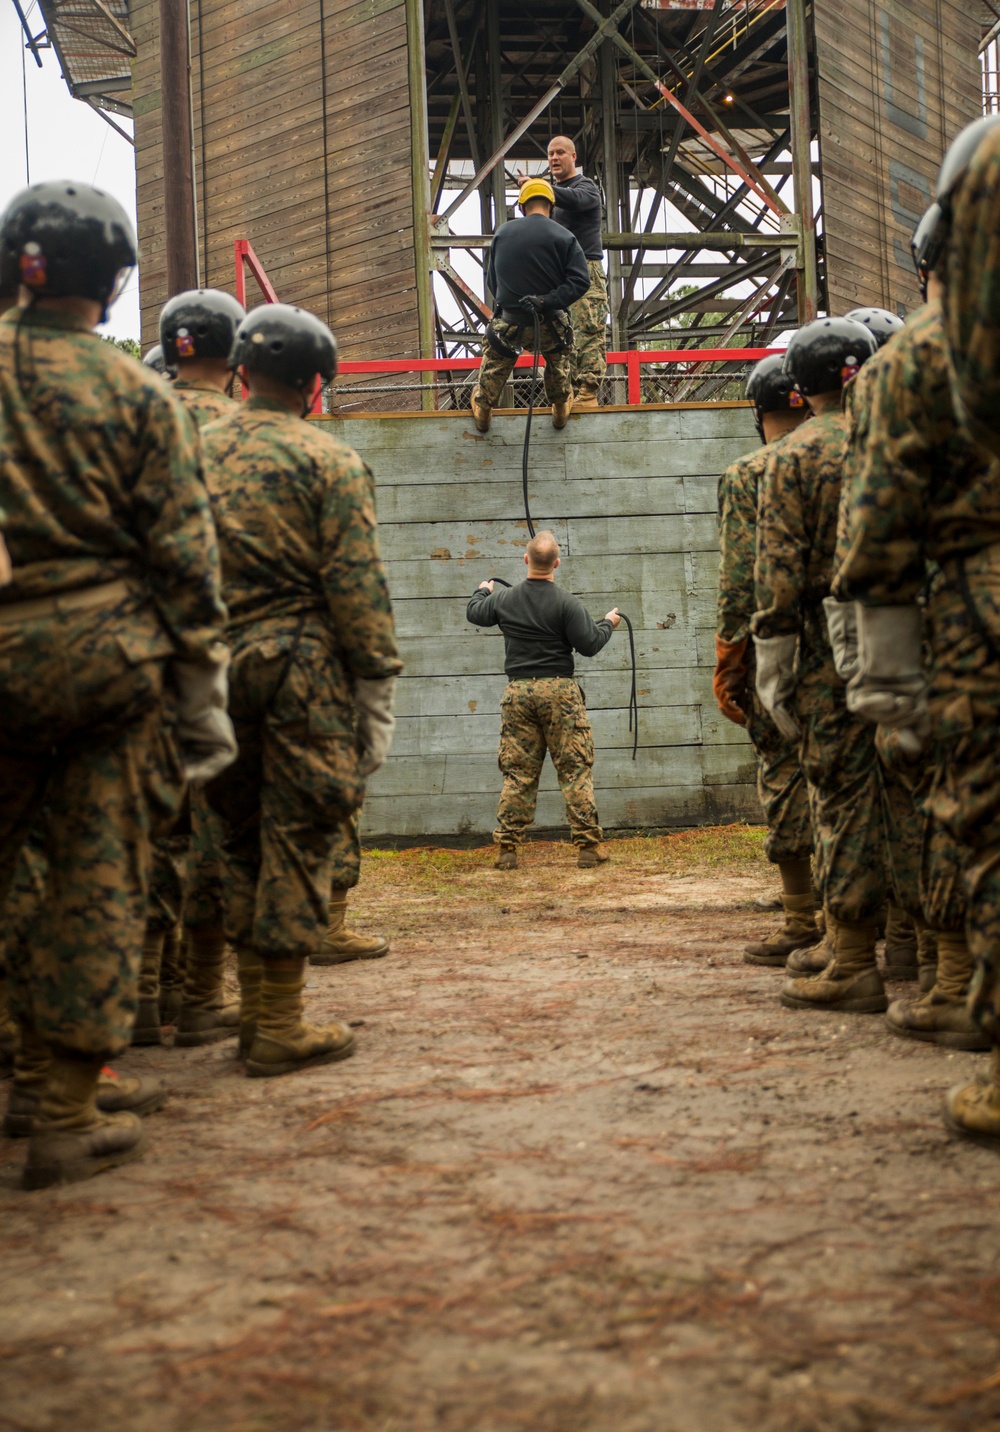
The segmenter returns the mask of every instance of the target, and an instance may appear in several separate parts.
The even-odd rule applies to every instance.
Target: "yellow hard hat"
[[[546,199],[554,208],[555,204],[555,196],[553,188],[546,179],[538,178],[527,180],[519,192],[518,203],[521,208],[531,199],[540,197]]]

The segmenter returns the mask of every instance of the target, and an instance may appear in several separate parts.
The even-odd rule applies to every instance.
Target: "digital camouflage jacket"
[[[954,199],[952,228],[947,258],[945,312],[951,371],[958,404],[974,436],[1000,456],[1000,130],[994,129],[982,140]]]
[[[4,512],[4,535],[14,566],[14,581],[0,591],[0,602],[9,603],[70,592],[129,577],[150,593],[177,654],[198,660],[218,638],[226,617],[220,595],[218,551],[192,423],[160,377],[97,336],[78,319],[43,308],[13,309],[0,318],[0,505]]]
[[[784,434],[773,442],[738,460],[727,469],[719,481],[718,494],[720,557],[716,635],[727,642],[738,642],[749,636],[751,620],[755,610],[754,569],[756,556],[759,491],[768,460],[774,448],[790,435]]]
[[[235,647],[264,635],[296,629],[301,619],[315,618],[333,635],[347,674],[377,680],[400,672],[387,579],[378,549],[372,474],[356,453],[277,403],[254,397],[239,405],[233,416],[201,430],[206,476],[219,533],[225,594],[230,616],[230,636]]]
[[[199,429],[211,422],[220,420],[233,415],[240,405],[237,400],[222,393],[209,385],[203,385],[178,378],[170,386],[172,392],[180,399]]]

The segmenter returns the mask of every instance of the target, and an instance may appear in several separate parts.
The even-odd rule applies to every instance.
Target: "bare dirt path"
[[[85,1184],[27,1196],[16,1186],[23,1149],[0,1143],[0,1429],[8,1432],[474,1432],[875,1432],[884,1429],[985,1429],[1000,1420],[1000,1156],[949,1138],[938,1116],[942,1089],[982,1068],[982,1059],[895,1039],[878,1016],[817,1017],[779,1007],[779,973],[744,966],[740,946],[774,921],[751,903],[773,887],[756,832],[736,829],[616,843],[611,869],[578,873],[566,845],[533,845],[514,875],[494,874],[491,851],[371,854],[353,910],[395,938],[390,959],[312,974],[313,1010],[358,1021],[359,1053],[348,1062],[283,1080],[245,1080],[229,1047],[133,1052],[120,1065],[160,1072],[174,1091],[168,1107],[150,1119],[148,1158]]]

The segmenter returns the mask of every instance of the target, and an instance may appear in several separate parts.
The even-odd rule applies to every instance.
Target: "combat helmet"
[[[926,303],[929,277],[934,270],[940,258],[941,250],[941,242],[936,242],[942,216],[941,205],[935,201],[928,208],[918,223],[910,242],[910,247],[922,297]],[[941,234],[947,234],[945,228]]]
[[[150,368],[166,379],[171,378],[174,374],[173,370],[168,368],[164,356],[163,347],[159,344],[155,344],[142,356],[142,364]]]
[[[884,308],[878,307],[859,307],[848,312],[843,317],[862,324],[869,329],[876,341],[877,346],[881,348],[893,335],[904,327],[904,322],[899,316]]]
[[[806,397],[841,389],[853,378],[864,362],[877,351],[877,343],[871,330],[863,324],[844,317],[815,319],[797,331],[789,343],[784,360],[785,370],[801,394]]]
[[[168,300],[160,314],[159,335],[166,363],[173,368],[181,360],[208,358],[229,360],[236,331],[246,317],[246,310],[233,296],[219,289],[199,289],[180,293]]]
[[[762,418],[767,413],[802,410],[804,400],[785,371],[783,354],[772,354],[760,360],[751,371],[746,384],[745,397],[753,404],[755,424],[761,440],[766,441]]]
[[[302,392],[318,372],[327,384],[335,377],[337,370],[337,347],[335,337],[325,323],[305,310],[285,304],[264,304],[251,311],[237,329],[228,365],[234,370],[242,366]]]
[[[33,184],[14,196],[0,220],[0,286],[13,282],[26,286],[35,296],[73,296],[93,300],[102,304],[102,323],[126,273],[138,263],[138,252],[133,226],[123,207],[112,196],[87,184],[68,181]]]
[[[928,274],[936,269],[942,257],[950,230],[952,218],[952,201],[975,153],[985,136],[1000,124],[1000,115],[994,114],[985,116],[972,122],[959,132],[947,150],[940,168],[934,194],[935,203],[924,216],[914,236],[912,248],[923,224],[929,224],[922,238],[924,263]],[[928,217],[936,207],[936,213],[933,221],[928,222]]]

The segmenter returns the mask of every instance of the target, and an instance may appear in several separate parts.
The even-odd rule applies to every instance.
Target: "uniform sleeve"
[[[495,257],[497,245],[497,241],[500,236],[498,231],[493,237],[489,250],[486,274],[486,286],[490,294],[494,295],[495,300],[498,291],[495,267]]]
[[[489,627],[498,625],[499,619],[499,614],[497,610],[500,594],[495,591],[491,593],[485,589],[478,589],[473,594],[467,606],[467,621],[478,626]]]
[[[797,633],[800,627],[800,607],[807,583],[806,507],[798,456],[793,452],[778,449],[769,459],[761,481],[758,514],[756,559],[754,573],[756,611],[751,624],[753,635],[765,638]]]
[[[563,282],[544,297],[545,308],[550,311],[564,310],[586,293],[590,286],[590,273],[587,261],[579,242],[564,230],[569,241],[565,261],[565,278]]]
[[[199,442],[193,423],[181,404],[166,390],[150,399],[140,437],[141,462],[132,489],[134,522],[145,553],[146,576],[154,601],[181,657],[197,662],[207,660],[210,648],[224,637],[226,613],[222,599],[219,555],[216,532],[201,468]]]
[[[574,651],[586,657],[591,657],[597,654],[609,641],[613,631],[611,623],[605,619],[595,623],[581,602],[570,594],[566,594],[567,598],[565,613],[565,636]]]
[[[567,213],[580,214],[591,212],[601,214],[603,207],[601,193],[596,183],[591,179],[584,177],[581,182],[568,186],[553,184],[552,188],[556,198],[556,205]]]
[[[719,506],[720,561],[717,607],[717,636],[733,643],[749,635],[751,619],[755,610],[754,567],[756,552],[757,506],[757,485],[745,461],[739,462],[728,468],[720,483]]]
[[[928,416],[914,369],[920,365],[919,349],[914,363],[903,345],[884,350],[884,357],[861,396],[869,401],[857,404],[856,419],[848,434],[838,528],[838,548],[832,594],[842,601],[857,600],[873,605],[899,605],[914,601],[925,585],[924,543],[933,475],[934,443],[927,431]]]
[[[355,453],[349,453],[343,460],[331,454],[328,471],[323,474],[320,520],[321,553],[320,577],[333,620],[340,651],[350,675],[365,679],[382,679],[397,674],[402,669],[395,638],[393,616],[387,581],[378,546],[372,488],[372,473]]]
[[[951,372],[957,410],[976,440],[1000,457],[1000,131],[994,129],[980,144],[954,202],[953,219],[947,261],[945,309]]]

